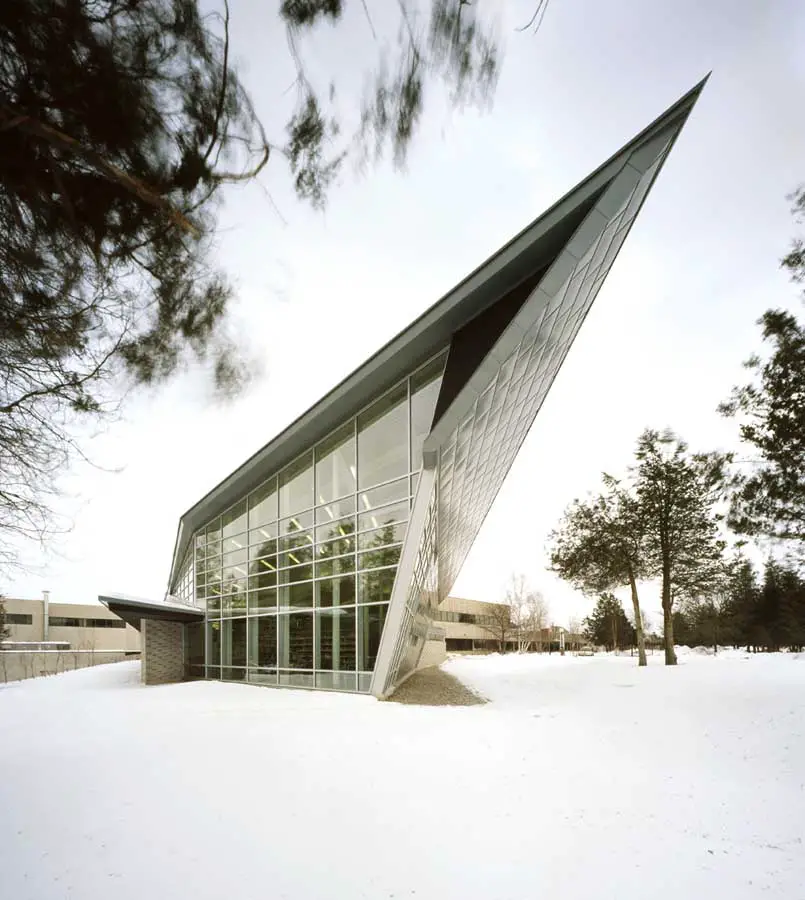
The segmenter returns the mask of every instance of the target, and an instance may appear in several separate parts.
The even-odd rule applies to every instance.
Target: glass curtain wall
[[[204,666],[196,648],[190,657],[191,674],[270,685],[368,691],[421,464],[422,444],[430,429],[446,355],[441,354],[383,395],[197,533],[180,578],[183,597],[188,595],[206,610]]]

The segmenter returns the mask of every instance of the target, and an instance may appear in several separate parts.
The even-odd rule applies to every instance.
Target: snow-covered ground
[[[263,900],[278,898],[463,898],[603,898],[805,898],[805,659],[793,655],[683,654],[677,669],[662,668],[659,654],[641,671],[629,657],[515,656],[449,660],[445,667],[493,701],[483,707],[425,708],[378,702],[369,697],[264,689],[232,684],[194,683],[144,689],[138,682],[138,663],[124,663],[0,687],[0,897],[15,900],[165,898]]]

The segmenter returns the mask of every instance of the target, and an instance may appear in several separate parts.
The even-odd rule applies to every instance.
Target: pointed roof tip
[[[701,92],[713,73],[712,69],[707,72],[693,88],[688,92],[690,95],[694,95],[698,96]]]

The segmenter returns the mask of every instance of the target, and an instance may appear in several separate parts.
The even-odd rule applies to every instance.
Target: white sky
[[[108,590],[159,598],[164,593],[179,516],[192,504],[712,69],[711,77],[591,311],[488,517],[453,592],[461,596],[498,600],[511,571],[523,571],[546,596],[555,622],[586,614],[593,603],[546,573],[545,539],[570,500],[598,487],[600,471],[623,472],[642,428],[672,426],[698,450],[734,444],[736,427],[714,410],[744,376],[740,363],[760,346],[756,319],[771,305],[801,310],[797,292],[777,266],[795,230],[786,196],[805,176],[805,137],[800,112],[805,89],[805,10],[799,0],[653,0],[553,0],[538,36],[515,33],[513,26],[529,20],[533,2],[508,2],[501,30],[507,51],[492,112],[448,115],[435,97],[402,174],[384,165],[360,179],[346,171],[323,216],[294,200],[282,161],[272,161],[262,184],[230,193],[220,221],[219,258],[238,287],[235,322],[263,373],[236,403],[211,404],[203,374],[192,371],[157,392],[129,397],[121,421],[87,443],[93,462],[119,472],[78,469],[69,484],[72,532],[28,560],[38,568],[1,586],[9,596],[36,596],[50,588],[52,600],[85,602]],[[234,55],[260,114],[277,136],[293,99],[285,38],[263,2],[232,3]],[[360,86],[354,61],[375,51],[364,17],[350,11],[351,18],[310,45],[311,72],[343,72],[344,86]],[[659,604],[654,588],[641,599],[652,620]],[[377,29],[382,31],[381,0],[367,0]]]

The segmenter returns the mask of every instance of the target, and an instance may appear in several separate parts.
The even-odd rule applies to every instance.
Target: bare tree
[[[511,632],[517,643],[518,652],[527,652],[533,644],[541,644],[541,633],[548,620],[548,608],[543,596],[531,587],[524,575],[513,573],[510,577],[504,600],[504,604],[508,611]]]
[[[515,631],[515,625],[512,619],[512,607],[508,602],[498,604],[491,604],[485,617],[479,622],[480,626],[494,638],[498,645],[499,652],[505,653],[507,642]]]

